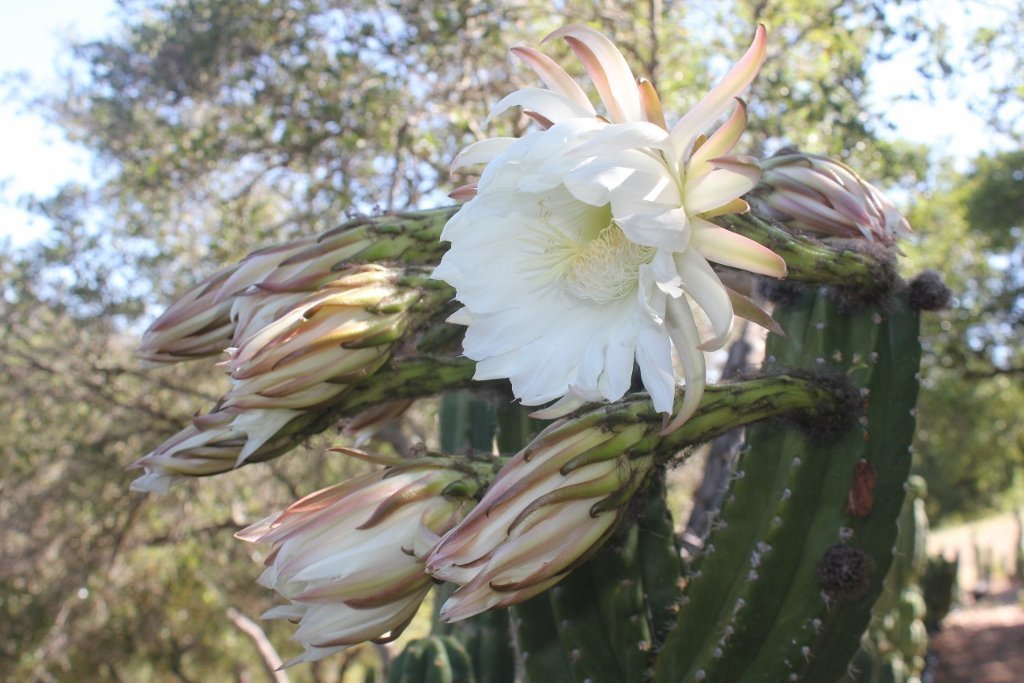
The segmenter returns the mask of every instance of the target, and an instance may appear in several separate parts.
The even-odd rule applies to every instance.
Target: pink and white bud
[[[174,480],[182,477],[211,475],[240,466],[256,455],[271,456],[265,444],[294,431],[293,420],[312,417],[312,411],[328,407],[354,384],[377,372],[389,360],[393,348],[416,314],[413,308],[423,295],[414,270],[367,265],[345,267],[313,293],[302,293],[299,301],[278,313],[270,323],[240,339],[237,347],[228,349],[229,359],[222,364],[230,373],[232,386],[211,412],[193,419],[193,423],[133,464],[147,472],[132,484],[135,490],[163,492]]]
[[[445,532],[452,528],[474,503],[473,497],[480,485],[473,474],[453,469],[441,458],[421,458],[375,472],[311,494],[280,513],[271,516],[237,534],[240,539],[272,545],[260,583],[278,592],[289,603],[269,609],[263,618],[283,618],[299,622],[293,638],[303,644],[305,652],[285,665],[314,661],[365,641],[386,642],[398,637],[412,619],[434,581],[424,570],[424,559]]]
[[[616,429],[586,418],[552,425],[513,458],[500,471],[479,505],[454,529],[446,535],[427,559],[427,570],[437,578],[461,585],[441,609],[441,616],[448,621],[458,621],[490,609],[519,603],[554,585],[601,546],[614,530],[625,505],[642,483],[653,464],[650,456],[627,455],[626,451],[644,435],[645,427],[635,424]]]
[[[264,317],[304,294],[335,278],[334,268],[370,246],[372,242],[362,230],[340,229],[317,236],[295,240],[253,252],[239,262],[212,275],[177,300],[147,329],[136,352],[145,366],[154,367],[164,364],[217,355],[253,330],[252,325],[268,322]]]
[[[795,153],[776,156],[762,162],[762,179],[756,194],[770,209],[800,228],[836,237],[864,239],[890,245],[912,233],[909,224],[889,198],[842,162],[821,155]]]

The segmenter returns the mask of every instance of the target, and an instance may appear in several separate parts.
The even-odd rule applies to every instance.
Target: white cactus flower
[[[767,248],[708,221],[710,217],[747,209],[740,197],[756,185],[761,171],[753,158],[729,156],[746,124],[745,105],[735,99],[753,80],[765,58],[766,34],[759,26],[751,48],[720,83],[669,130],[651,82],[635,79],[623,57],[607,38],[590,28],[572,25],[550,35],[565,39],[582,61],[604,104],[605,116],[600,116],[579,86],[551,60],[531,47],[512,51],[534,69],[549,88],[519,89],[499,102],[491,116],[518,105],[544,128],[518,138],[487,138],[464,149],[452,166],[487,163],[477,186],[460,189],[459,196],[473,196],[447,224],[441,236],[452,244],[433,276],[452,284],[463,307],[451,320],[467,326],[463,352],[478,363],[477,379],[510,378],[514,394],[527,406],[558,401],[538,415],[559,417],[589,400],[619,400],[628,389],[635,361],[658,412],[671,413],[677,380],[673,352],[686,383],[685,401],[666,431],[679,427],[699,405],[705,383],[704,352],[725,344],[739,295],[724,286],[709,261],[779,278],[786,273],[784,261]],[[734,113],[709,139],[703,135],[733,103]],[[713,330],[709,338],[702,338],[694,309],[702,310]]]

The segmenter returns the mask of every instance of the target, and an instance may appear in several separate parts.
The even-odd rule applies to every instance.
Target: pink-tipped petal
[[[767,34],[764,25],[759,24],[752,43],[742,58],[736,63],[723,80],[694,107],[676,123],[671,132],[675,147],[682,154],[686,154],[696,137],[705,132],[725,110],[731,100],[735,98],[753,81],[765,60],[767,43]]]
[[[595,86],[614,123],[643,120],[643,111],[635,79],[625,59],[610,39],[592,28],[580,25],[573,25],[557,30],[546,37],[545,41],[561,37],[565,39],[580,60]]]
[[[664,115],[663,108],[656,90],[653,84],[647,79],[642,77],[638,79],[637,86],[645,119],[663,129],[667,130],[667,124]]]
[[[746,128],[747,122],[747,109],[745,103],[737,97],[734,112],[730,117],[710,138],[693,153],[687,167],[687,176],[692,178],[709,172],[716,166],[710,161],[717,157],[722,157],[728,154],[735,145]]]
[[[509,51],[529,66],[541,79],[548,88],[573,102],[583,109],[588,110],[591,115],[596,115],[593,105],[582,89],[559,65],[546,55],[532,48],[523,46],[513,48]]]
[[[477,195],[477,184],[468,184],[457,188],[448,194],[451,199],[462,202],[468,201]]]
[[[710,261],[764,275],[775,277],[784,277],[787,271],[785,261],[771,250],[755,241],[699,218],[694,218],[691,245],[698,250]]]

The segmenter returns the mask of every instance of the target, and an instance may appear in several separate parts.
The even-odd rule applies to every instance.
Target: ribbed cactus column
[[[676,683],[680,681],[801,681],[826,682],[840,679],[856,651],[892,560],[899,513],[910,463],[919,360],[918,317],[901,294],[883,304],[863,305],[857,310],[843,310],[825,291],[806,291],[790,303],[777,306],[775,316],[790,336],[769,339],[767,369],[837,374],[846,377],[861,392],[861,411],[849,415],[847,425],[816,421],[799,426],[777,423],[754,427],[724,507],[700,559],[693,565],[675,629],[670,633],[657,660],[656,681]]]

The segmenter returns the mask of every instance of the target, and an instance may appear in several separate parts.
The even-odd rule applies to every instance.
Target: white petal
[[[591,116],[586,110],[560,94],[551,91],[538,88],[524,88],[508,94],[492,108],[485,122],[489,123],[494,117],[513,107],[519,106],[526,110],[537,113],[554,123],[569,119]]]
[[[614,215],[615,222],[630,240],[638,244],[675,252],[685,250],[690,241],[690,231],[689,218],[685,210],[681,208],[657,209],[649,213],[640,213],[624,216]]]
[[[450,170],[454,172],[465,167],[489,162],[506,151],[518,139],[509,137],[494,137],[480,140],[469,145],[460,152],[452,162]]]
[[[663,435],[674,431],[688,420],[700,406],[706,382],[706,367],[703,353],[697,349],[700,342],[697,327],[687,303],[681,299],[671,299],[669,303],[669,313],[667,327],[681,365],[686,384],[684,398],[679,412],[668,426],[661,431]]]
[[[706,313],[714,329],[715,337],[699,347],[703,350],[715,350],[725,343],[733,321],[733,309],[727,290],[703,256],[696,249],[690,249],[676,255],[675,260],[686,292]]]
[[[644,325],[639,333],[636,354],[636,360],[641,372],[641,377],[645,388],[651,396],[656,411],[662,413],[672,413],[675,393],[675,372],[672,361],[670,343],[667,330],[653,325]]]
[[[757,184],[760,175],[759,171],[750,170],[743,172],[725,168],[718,168],[704,175],[692,180],[687,181],[684,191],[684,204],[691,215],[714,209],[733,200],[750,191]]]

